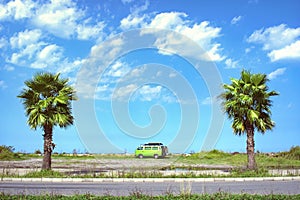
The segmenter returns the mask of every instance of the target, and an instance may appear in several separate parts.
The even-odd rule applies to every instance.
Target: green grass
[[[183,164],[184,165],[225,165],[237,167],[241,167],[246,166],[247,162],[247,155],[242,153],[232,154],[224,152],[217,150],[213,150],[208,152],[201,152],[193,154],[189,156],[179,155],[172,155],[167,158],[172,160],[174,166]],[[277,153],[271,156],[266,154],[260,153],[256,153],[256,159],[258,167],[271,168],[300,168],[300,146],[295,146],[297,147],[292,147],[289,151]],[[55,153],[51,156],[53,160],[58,159],[62,159],[67,161],[72,160],[75,162],[77,160],[118,159],[138,159],[133,156],[135,155],[121,154],[94,154],[76,155],[63,153],[61,154]],[[42,158],[42,156],[38,154],[22,154],[14,153],[12,147],[0,146],[0,160],[24,160],[34,158]]]
[[[189,156],[182,155],[177,159],[177,163],[182,163],[194,165],[200,164],[213,165],[221,165],[240,166],[244,165],[247,163],[247,159],[246,155],[242,154],[231,155],[231,154],[216,150],[211,150],[213,151],[205,152],[201,152],[193,154]]]
[[[38,171],[30,172],[22,176],[18,176],[18,177],[31,178],[43,178],[41,177],[50,178],[65,178],[68,176],[64,174],[63,173],[51,170],[42,170]]]
[[[88,173],[82,174],[71,175],[56,171],[50,170],[46,170],[36,171],[30,172],[24,175],[10,174],[1,174],[0,177],[2,178],[6,177],[13,178],[76,178],[133,178],[228,178],[251,177],[266,177],[279,176],[275,175],[269,174],[267,170],[263,168],[259,168],[255,170],[247,170],[244,168],[236,168],[232,170],[230,174],[223,175],[207,174],[197,174],[193,171],[181,174],[177,174],[165,175],[159,171],[144,171],[142,170],[125,172],[123,171],[111,172],[107,174],[101,173],[96,173],[92,171]],[[281,176],[290,176],[289,174]]]
[[[28,200],[50,200],[54,199],[63,200],[79,200],[83,199],[92,200],[99,200],[103,199],[110,200],[129,200],[142,199],[146,200],[150,199],[157,200],[184,200],[186,199],[193,200],[199,199],[206,200],[255,200],[296,200],[300,199],[300,195],[287,195],[279,194],[261,195],[253,194],[255,195],[247,194],[232,194],[219,192],[214,194],[181,194],[179,195],[169,194],[157,196],[152,196],[146,195],[139,191],[132,191],[129,196],[115,196],[109,195],[101,196],[97,196],[89,194],[77,195],[71,196],[57,195],[51,194],[53,195],[26,195],[22,194],[16,195],[9,195],[0,193],[0,199],[5,200],[15,200],[19,199]]]
[[[11,146],[7,146],[4,145],[0,146],[0,160],[20,160],[20,156],[16,153],[14,153],[14,148]]]
[[[201,152],[193,154],[189,156],[181,156],[177,159],[176,164],[181,163],[191,165],[226,165],[236,167],[242,167],[247,165],[247,155],[238,153],[239,154],[232,154],[216,150],[214,150],[207,152]],[[283,168],[300,168],[300,159],[296,156],[298,156],[297,151],[296,154],[293,146],[290,151],[286,152],[278,153],[273,155],[269,155],[260,153],[257,153],[255,157],[257,164],[259,168],[274,168],[278,169]],[[300,147],[296,147],[296,149],[300,149]]]
[[[279,156],[284,157],[289,159],[300,160],[300,146],[295,146],[294,148],[294,146],[287,152],[283,152],[279,153]]]
[[[258,167],[273,168],[277,169],[280,168],[286,168],[284,169],[291,168],[300,168],[300,160],[298,159],[299,160],[292,158],[288,158],[284,156],[277,155],[271,156],[269,156],[265,154],[257,154],[255,158],[256,158],[256,160]],[[274,157],[275,156],[277,157]]]

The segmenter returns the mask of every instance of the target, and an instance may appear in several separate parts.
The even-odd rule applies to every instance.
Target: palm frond
[[[31,128],[35,129],[38,127],[43,127],[46,123],[55,126],[66,127],[73,124],[73,118],[71,110],[71,101],[76,99],[75,91],[72,87],[68,85],[68,79],[64,79],[60,78],[60,74],[54,75],[50,73],[37,73],[32,80],[25,81],[26,86],[17,97],[21,99],[28,117],[28,123]]]
[[[231,84],[224,84],[223,87],[226,90],[219,96],[222,100],[222,104],[224,111],[228,116],[228,118],[233,120],[232,122],[232,126],[234,133],[239,135],[245,133],[247,124],[251,127],[253,126],[254,128],[263,133],[268,130],[270,130],[275,126],[274,122],[272,122],[270,117],[271,113],[270,107],[272,106],[272,102],[269,97],[277,95],[279,94],[275,91],[268,92],[268,87],[266,84],[268,80],[266,74],[252,74],[248,71],[242,70],[240,79],[231,78]]]

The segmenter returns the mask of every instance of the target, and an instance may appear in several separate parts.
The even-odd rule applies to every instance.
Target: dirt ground
[[[161,159],[147,158],[140,159],[134,158],[128,158],[122,159],[104,158],[100,158],[82,159],[57,159],[59,158],[52,159],[52,170],[62,172],[71,175],[78,175],[91,174],[95,175],[102,174],[110,175],[126,172],[138,172],[142,173],[157,172],[165,176],[168,175],[177,175],[189,173],[192,173],[196,175],[202,174],[217,175],[229,175],[233,166],[219,165],[203,165],[205,164],[190,165],[178,162],[175,157]],[[0,175],[23,175],[27,173],[41,170],[42,162],[42,158],[32,158],[32,159],[16,161],[0,161]],[[269,173],[275,175],[300,175],[300,169],[281,169],[277,170],[269,170]],[[195,170],[189,170],[189,168],[193,168]]]
[[[226,174],[228,173],[226,169],[230,168],[232,166],[221,166],[199,165],[195,166],[186,165],[182,163],[178,163],[175,158],[167,158],[161,159],[147,158],[139,159],[135,158],[119,159],[106,159],[99,157],[101,158],[87,159],[52,159],[52,168],[53,170],[75,175],[81,174],[96,173],[107,173],[107,174],[115,172],[150,172],[152,171],[159,172],[165,175],[187,173],[191,171],[186,169],[187,166],[191,167],[206,168],[209,170],[202,170],[201,173]],[[42,163],[42,158],[34,158],[32,159],[17,161],[0,161],[0,174],[10,174],[23,175],[29,172],[36,171],[40,171]]]

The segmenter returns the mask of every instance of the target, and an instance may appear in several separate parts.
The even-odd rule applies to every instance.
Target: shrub
[[[228,154],[230,153],[226,153],[222,151],[214,149],[215,150],[212,150],[208,152],[202,152],[192,155],[192,157],[193,157],[197,156],[198,158],[205,159],[215,159],[224,158],[232,155]]]
[[[0,160],[12,160],[20,158],[18,154],[16,153],[14,153],[14,149],[15,150],[12,146],[1,145],[3,146],[0,146]]]
[[[35,150],[34,154],[42,154],[42,152],[38,149],[36,150]]]
[[[298,160],[300,160],[300,146],[295,146],[297,147],[292,147],[288,153],[287,156],[287,158]]]
[[[300,146],[294,146],[296,147],[291,147],[291,149],[287,152],[282,152],[278,155],[286,158],[288,159],[299,160],[300,160]]]

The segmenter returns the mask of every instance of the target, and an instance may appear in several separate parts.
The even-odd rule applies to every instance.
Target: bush
[[[281,156],[288,159],[296,160],[300,160],[300,146],[294,146],[296,147],[291,147],[291,149],[287,152],[282,152],[278,155]]]
[[[229,153],[225,153],[225,152],[214,149],[215,150],[212,150],[208,152],[200,152],[192,155],[191,157],[193,158],[208,159],[216,159],[223,158],[231,156]]]
[[[292,147],[289,152],[288,151],[287,157],[291,159],[300,160],[300,146],[295,146],[297,147]]]
[[[39,155],[43,153],[38,149],[36,150],[35,150],[34,154],[39,154]]]
[[[13,152],[15,151],[13,150],[15,150],[12,146],[1,145],[3,146],[0,146],[0,160],[11,160],[18,159],[20,158],[18,154]]]

